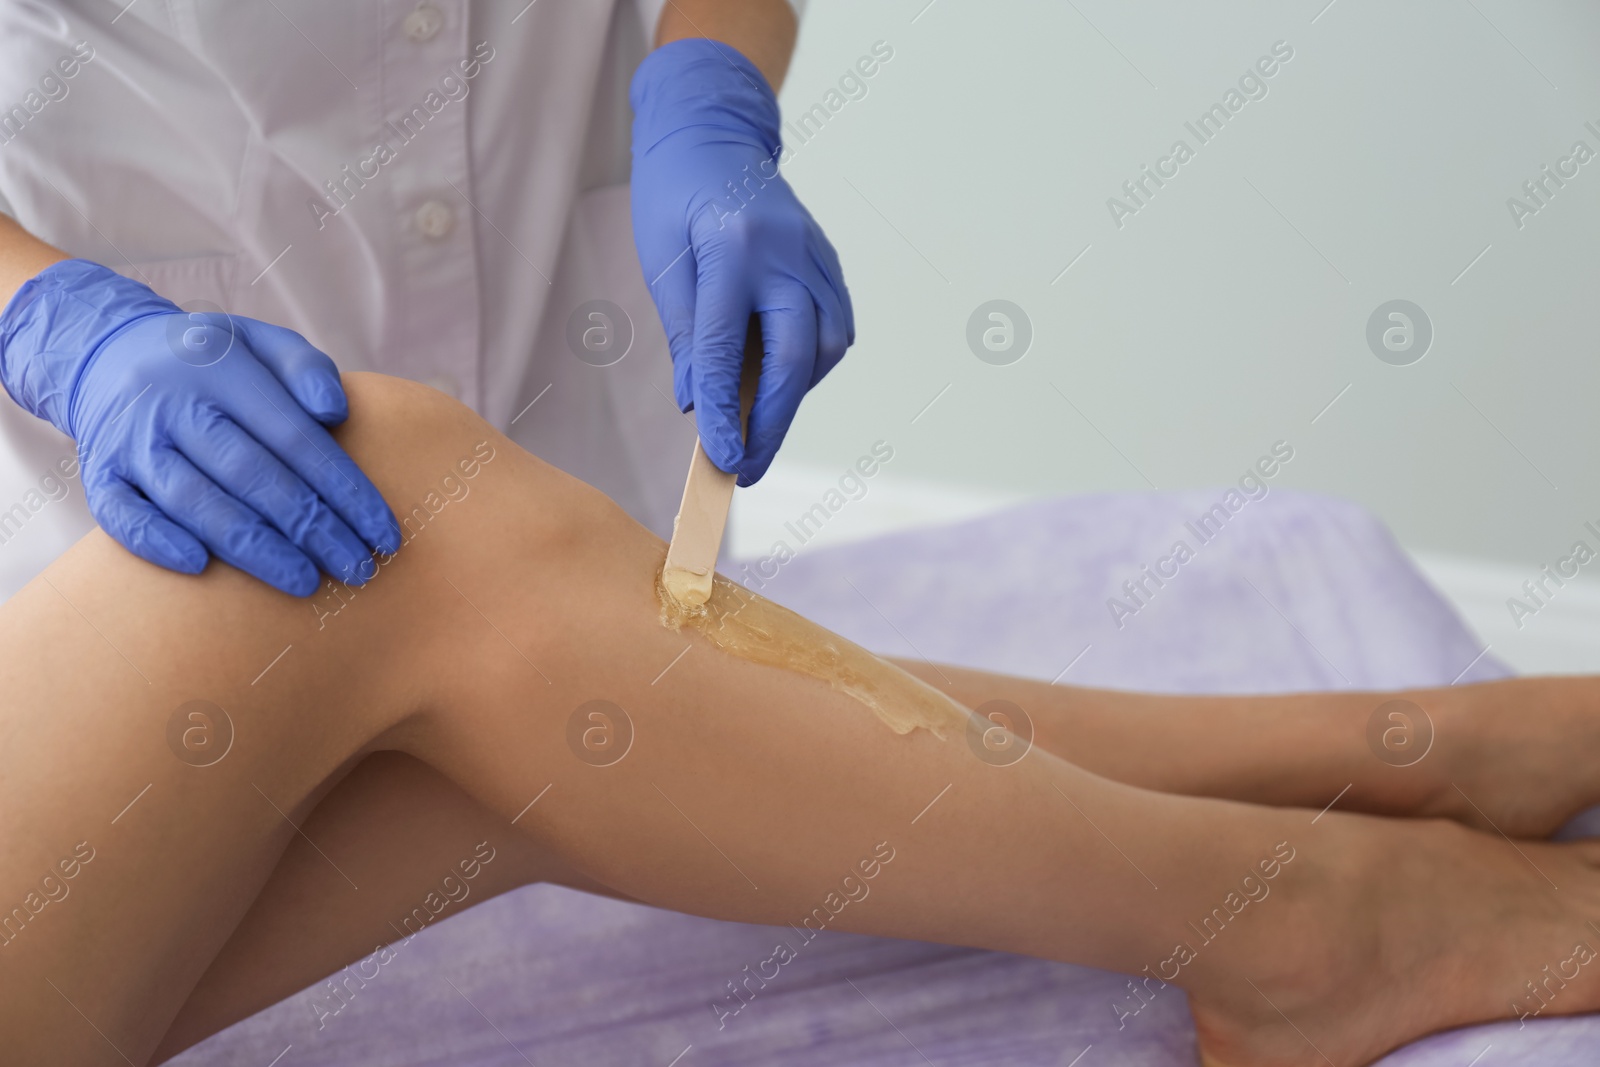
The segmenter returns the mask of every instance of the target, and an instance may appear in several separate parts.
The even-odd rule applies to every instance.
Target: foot
[[[1427,1033],[1473,1023],[1600,1010],[1600,841],[1569,844],[1512,843],[1441,821],[1413,822],[1328,813],[1285,871],[1284,891],[1263,902],[1254,922],[1239,926],[1240,939],[1203,950],[1187,983],[1203,1062],[1211,1067],[1359,1067]]]

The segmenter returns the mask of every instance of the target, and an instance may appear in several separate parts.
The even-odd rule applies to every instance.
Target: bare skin
[[[782,86],[793,53],[798,27],[793,9],[787,0],[668,0],[660,14],[655,41],[656,46],[687,38],[711,38],[731,45],[757,66],[774,90]]]
[[[976,709],[997,698],[1029,710],[1038,747],[1109,778],[1160,791],[1321,810],[1339,793],[1338,808],[1391,815],[1438,815],[1493,832],[1490,820],[1514,836],[1541,836],[1600,798],[1582,773],[1583,753],[1600,747],[1585,701],[1593,686],[1580,678],[1506,682],[1399,694],[1427,709],[1438,731],[1434,749],[1418,764],[1400,769],[1375,759],[1364,743],[1366,721],[1373,708],[1397,694],[1313,694],[1240,698],[1178,697],[1064,687],[949,666],[902,660],[900,665]],[[392,922],[437,883],[438,872],[486,838],[512,859],[475,886],[476,900],[535,881],[549,881],[593,892],[608,892],[522,839],[505,837],[503,821],[416,760],[389,753],[369,758],[324,801],[304,824],[305,833],[359,880],[380,881],[390,892],[381,902],[352,893],[311,846],[296,838],[258,899],[181,1013],[162,1048],[166,1056],[313,983],[395,938]],[[1551,735],[1586,740],[1555,754],[1525,729],[1508,729],[1503,710],[1534,689]],[[1552,776],[1539,768],[1555,758],[1572,770]]]
[[[854,702],[801,675],[745,663],[657,625],[652,582],[665,548],[596,493],[527,456],[456,404],[408,382],[351,376],[351,419],[340,438],[404,517],[449,475],[471,492],[412,525],[421,532],[332,618],[216,564],[194,579],[162,572],[92,534],[1,609],[0,906],[23,902],[78,841],[93,845],[66,898],[42,908],[0,947],[0,1030],[23,1062],[147,1063],[250,1011],[242,967],[276,924],[285,941],[293,894],[378,901],[347,910],[353,924],[393,913],[366,872],[386,862],[411,877],[384,843],[359,840],[385,790],[413,798],[406,840],[427,860],[455,854],[451,833],[496,833],[498,888],[548,877],[688,912],[747,922],[792,923],[880,842],[896,853],[880,872],[873,907],[842,911],[836,928],[1018,952],[1138,973],[1148,967],[1189,991],[1204,1048],[1228,1067],[1362,1062],[1430,1030],[1499,1016],[1543,966],[1568,957],[1600,910],[1600,847],[1509,842],[1442,820],[1399,820],[1177,795],[1112,781],[1040,749],[1005,769],[977,760],[963,740],[892,734]],[[573,710],[596,698],[624,707],[636,730],[630,754],[609,768],[585,764],[567,742]],[[204,768],[177,759],[167,735],[175,710],[199,698],[228,710],[236,733],[226,757]],[[1150,762],[1217,787],[1234,761],[1245,793],[1294,788],[1289,775],[1264,787],[1255,742],[1216,740],[1207,772],[1172,751]],[[1068,752],[1115,717],[1113,694],[1072,693],[1059,738]],[[1249,875],[1271,889],[1208,943],[1192,931]],[[1500,706],[1576,704],[1584,682],[1504,684]],[[271,981],[302,984],[372,949],[366,934],[309,975],[281,951]],[[1279,757],[1334,780],[1344,771],[1344,741]],[[1565,989],[1547,1013],[1593,1009],[1600,992],[1587,972]],[[1278,725],[1294,737],[1315,707],[1293,698]],[[483,441],[495,452],[469,483],[455,470]],[[1256,723],[1272,728],[1271,702],[1250,700]],[[1012,812],[1011,834],[992,833],[993,811]],[[1189,962],[1169,963],[1180,939],[1199,949]],[[1339,738],[1347,720],[1334,707],[1328,737]]]
[[[67,254],[35,238],[7,215],[0,214],[0,306],[10,299],[23,284],[54,263],[70,258]]]
[[[1592,773],[1594,754],[1600,751],[1600,722],[1593,714],[1594,682],[1585,678],[1516,679],[1474,685],[1387,692],[1306,693],[1268,696],[1175,696],[1061,686],[924,662],[896,660],[898,665],[973,709],[993,700],[1008,700],[1029,712],[1035,731],[1034,743],[1097,774],[1146,789],[1277,806],[1321,808],[1337,799],[1339,809],[1386,815],[1443,817],[1508,837],[1545,838],[1579,812],[1600,802],[1600,782]],[[1382,704],[1398,698],[1421,708],[1433,726],[1432,748],[1414,764],[1402,766],[1376,759],[1367,739],[1368,721]]]

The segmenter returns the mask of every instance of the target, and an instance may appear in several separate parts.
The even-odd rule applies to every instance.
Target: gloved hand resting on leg
[[[107,533],[141,558],[173,570],[197,574],[210,554],[286,592],[304,597],[318,589],[318,569],[357,585],[377,569],[370,552],[395,553],[402,539],[395,516],[371,482],[326,431],[348,417],[346,400],[334,362],[293,331],[251,319],[185,312],[145,286],[85,260],[55,262],[22,286],[0,315],[0,381],[18,403],[76,440],[89,510]]]

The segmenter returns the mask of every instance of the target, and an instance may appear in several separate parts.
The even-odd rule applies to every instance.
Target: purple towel
[[[709,1006],[791,932],[685,916],[539,885],[495,899],[424,930],[320,1028],[310,989],[262,1012],[171,1061],[181,1065],[350,1065],[585,1065],[623,1063],[676,1067],[748,1064],[1194,1066],[1193,1030],[1182,994],[1169,988],[1120,1026],[1115,1004],[1130,1005],[1125,976],[1011,955],[834,933],[797,947],[796,957],[734,1015],[719,1016]],[[876,651],[1080,684],[1175,692],[1247,692],[1440,684],[1505,676],[1372,516],[1346,502],[1279,490],[1220,519],[1210,509],[1223,495],[1218,491],[1041,500],[960,525],[909,532],[833,549],[801,550],[762,591]],[[1600,1022],[1582,1018],[1511,1022],[1436,1035],[1387,1057],[1387,1067],[1588,1066],[1600,1044]]]

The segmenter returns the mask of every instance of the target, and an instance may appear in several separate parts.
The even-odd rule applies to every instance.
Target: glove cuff
[[[691,125],[708,125],[737,134],[776,158],[781,150],[779,110],[775,94],[760,70],[738,50],[724,43],[702,38],[688,38],[669,43],[654,50],[638,67],[630,85],[630,102],[634,110],[633,149],[636,156],[645,153],[670,134]]]
[[[52,264],[22,285],[0,314],[0,383],[20,406],[77,439],[70,419],[71,399],[81,374],[107,339],[132,321],[150,315],[182,311],[148,287],[91,261],[71,259]]]

